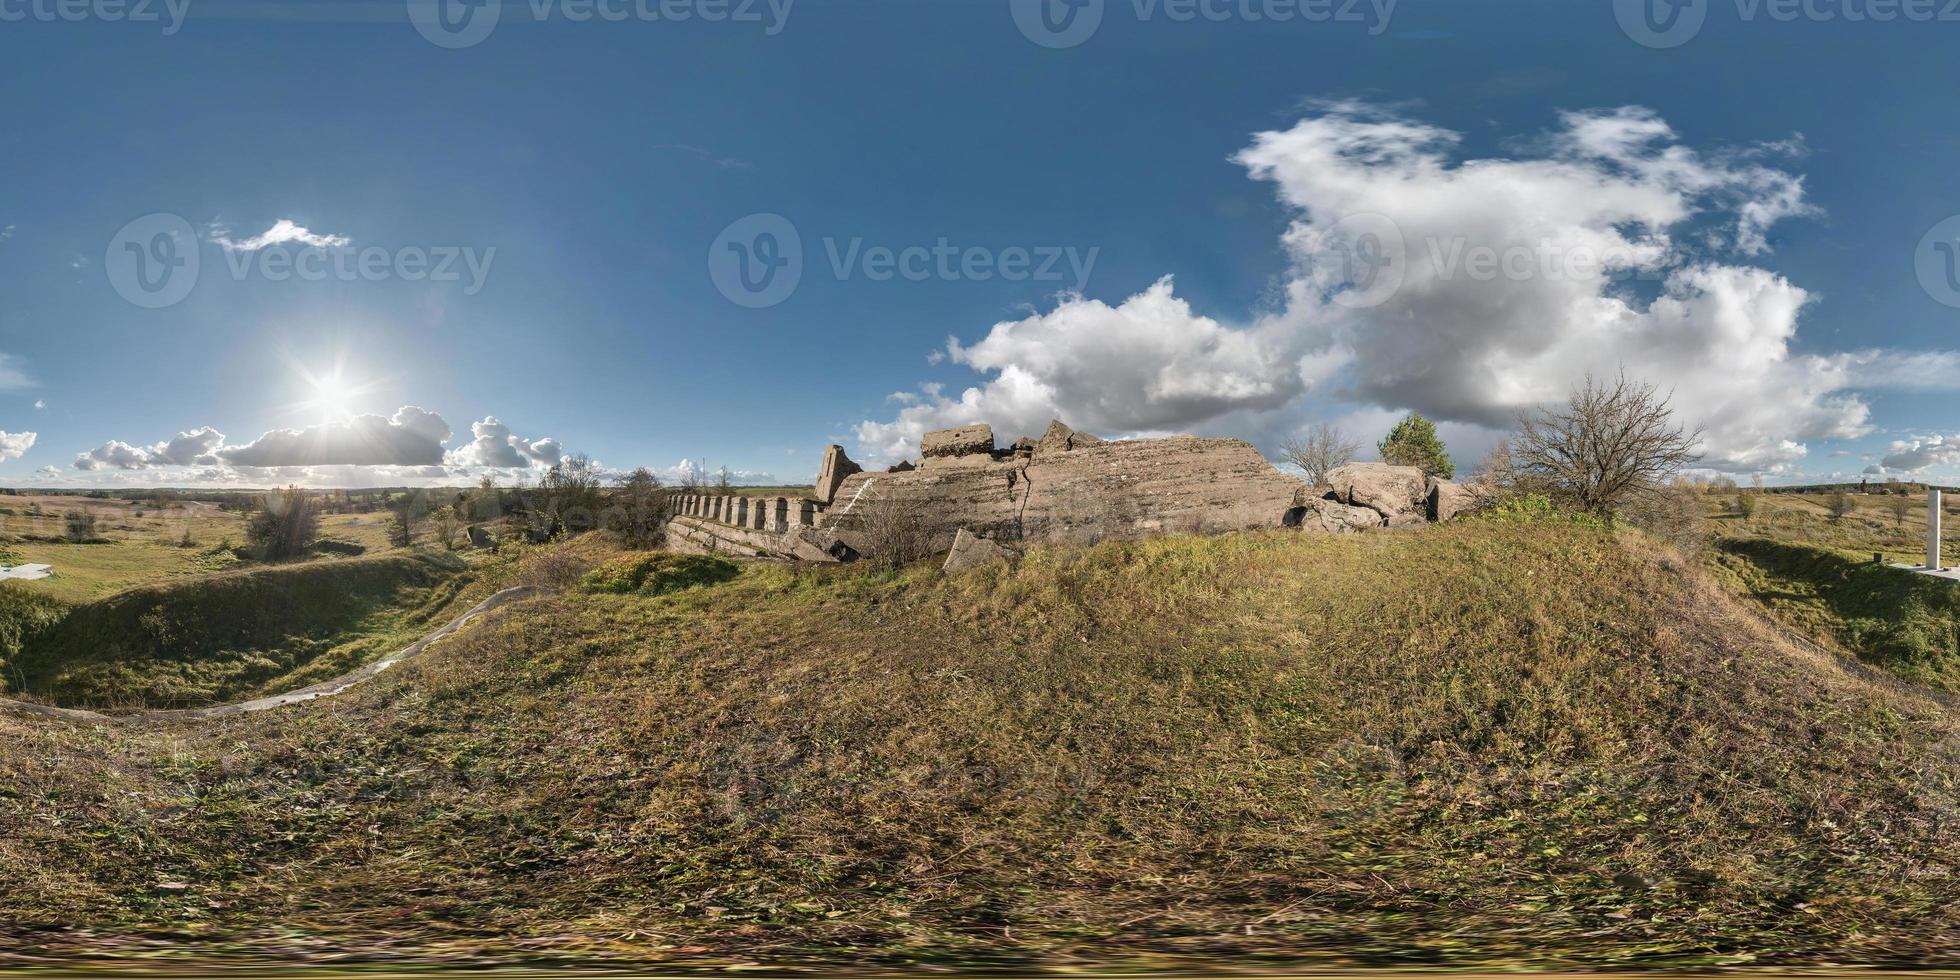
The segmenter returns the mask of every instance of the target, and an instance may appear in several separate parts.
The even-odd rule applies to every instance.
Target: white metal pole
[[[1938,489],[1929,488],[1927,522],[1928,527],[1927,542],[1927,569],[1935,571],[1941,570],[1941,538],[1942,492]]]

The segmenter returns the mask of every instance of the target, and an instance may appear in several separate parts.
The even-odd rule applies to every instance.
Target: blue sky
[[[1459,456],[1475,459],[1515,409],[1558,393],[1586,370],[1625,369],[1664,385],[1710,434],[1709,465],[1784,481],[1863,472],[1960,481],[1960,298],[1945,279],[1960,199],[1951,164],[1960,148],[1960,25],[1933,6],[1878,24],[1885,0],[1813,0],[1807,11],[1748,0],[1699,0],[1700,28],[1675,48],[1639,44],[1610,3],[1417,0],[1322,7],[1216,1],[1213,20],[1142,0],[1105,0],[1094,32],[1074,46],[1044,46],[1017,26],[1015,0],[779,0],[712,23],[713,0],[621,2],[624,20],[578,19],[577,0],[511,0],[480,42],[445,48],[417,31],[415,2],[189,1],[179,23],[103,19],[104,0],[65,20],[48,0],[0,0],[0,66],[9,96],[0,162],[0,484],[457,482],[493,467],[509,478],[576,451],[616,468],[705,462],[771,479],[807,481],[827,441],[879,462],[903,456],[923,429],[981,419],[1017,436],[1055,415],[1110,436],[1172,431],[1242,435],[1269,451],[1300,425],[1334,419],[1368,441],[1412,407],[1439,417]],[[1542,262],[1479,279],[1462,260],[1540,246],[1609,264],[1613,275],[1549,274]],[[1359,296],[1383,217],[1404,240],[1389,294]],[[150,294],[133,276],[190,253],[198,273]]]

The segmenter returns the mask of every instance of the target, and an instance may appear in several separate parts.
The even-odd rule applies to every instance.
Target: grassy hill
[[[1410,532],[1338,537],[1276,533],[1037,550],[1023,564],[944,579],[932,571],[748,566],[736,580],[654,595],[578,591],[513,606],[338,700],[199,726],[92,729],[0,716],[0,947],[24,954],[408,958],[587,962],[1166,966],[1222,957],[1271,963],[1661,965],[1754,962],[1954,963],[1960,956],[1960,802],[1956,716],[1937,702],[1785,641],[1746,606],[1639,535],[1567,524],[1481,519]]]
[[[462,560],[432,553],[399,553],[383,556],[266,567],[139,586],[32,621],[12,647],[4,674],[11,691],[73,707],[177,707],[222,702],[297,687],[343,673],[403,645],[438,621],[471,584]],[[24,590],[12,604],[26,606],[29,600]]]
[[[1714,556],[1718,577],[1793,632],[1915,682],[1960,695],[1960,589],[1948,582],[1893,569],[1872,560],[1877,553],[1888,562],[1923,563],[1926,531],[1923,501],[1911,498],[1902,513],[1891,508],[1900,499],[1876,495],[1851,497],[1852,511],[1833,520],[1821,496],[1762,495],[1756,513],[1746,519],[1732,512],[1715,517]]]

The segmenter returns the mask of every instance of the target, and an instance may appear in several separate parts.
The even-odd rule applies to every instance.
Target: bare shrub
[[[318,534],[319,501],[296,486],[268,496],[248,521],[246,534],[249,545],[261,560],[278,561],[300,557],[313,547]]]
[[[550,590],[568,589],[580,582],[589,570],[591,563],[566,547],[553,545],[537,548],[522,559],[516,576],[520,584]]]
[[[97,517],[93,512],[86,510],[72,510],[64,513],[65,531],[66,538],[72,543],[87,543],[95,541],[97,537]]]
[[[1325,483],[1327,474],[1334,469],[1353,461],[1360,444],[1335,425],[1324,423],[1317,423],[1298,435],[1288,438],[1282,445],[1282,451],[1287,460],[1305,472],[1307,481],[1315,486]]]
[[[1628,496],[1620,516],[1628,522],[1666,541],[1688,556],[1696,556],[1707,545],[1702,491],[1686,481],[1677,481],[1671,485]]]
[[[865,546],[864,552],[866,559],[888,568],[897,568],[930,555],[931,544],[923,501],[904,494],[884,491],[874,483],[868,486],[855,511]]]
[[[1887,504],[1889,510],[1895,521],[1895,526],[1903,526],[1911,508],[1911,499],[1895,493],[1888,497]]]
[[[1682,467],[1700,458],[1694,449],[1702,434],[1699,428],[1691,432],[1676,424],[1667,398],[1660,396],[1653,385],[1631,381],[1622,374],[1609,384],[1599,383],[1590,374],[1564,405],[1523,414],[1511,455],[1520,481],[1540,486],[1561,503],[1607,518],[1627,511],[1640,497],[1658,494]]]
[[[1832,492],[1827,499],[1826,506],[1833,521],[1840,521],[1851,513],[1855,506],[1851,496],[1847,491],[1840,489]]]

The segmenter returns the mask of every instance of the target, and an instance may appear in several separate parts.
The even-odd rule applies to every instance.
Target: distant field
[[[1753,515],[1740,516],[1734,495],[1718,495],[1711,503],[1711,563],[1723,583],[1795,633],[1917,683],[1960,694],[1960,586],[1886,566],[1893,562],[1917,565],[1925,561],[1925,497],[1850,493],[1851,510],[1840,518],[1830,514],[1831,494],[1755,494]],[[1948,506],[1944,520],[1949,528],[1946,564],[1960,563],[1960,508]]]
[[[105,596],[128,587],[235,568],[239,561],[220,546],[245,544],[246,517],[241,513],[224,511],[214,503],[185,501],[162,507],[150,502],[57,495],[0,497],[0,543],[21,557],[22,563],[47,563],[55,568],[53,578],[17,585],[66,603],[75,603]],[[390,549],[385,513],[329,515],[321,520],[322,541],[352,546],[339,552],[376,554]],[[65,541],[66,513],[79,510],[95,515],[98,543],[78,544]]]
[[[1711,528],[1718,537],[1756,537],[1862,553],[1868,560],[1873,553],[1883,553],[1888,560],[1915,563],[1923,561],[1925,551],[1926,507],[1923,494],[1902,497],[1888,494],[1848,494],[1853,509],[1840,520],[1830,516],[1830,494],[1754,493],[1755,513],[1747,518],[1737,513],[1738,494],[1710,494],[1708,506]],[[1960,498],[1949,497],[1944,512],[1951,531],[1960,532],[1952,523],[1960,520]],[[1954,550],[1948,561],[1960,560],[1960,538],[1956,538]],[[1904,502],[1903,513],[1894,514],[1895,503]]]
[[[748,497],[785,497],[798,498],[812,496],[815,488],[811,485],[784,485],[780,486],[734,487],[723,490],[705,488],[698,492],[711,493],[722,493]]]

